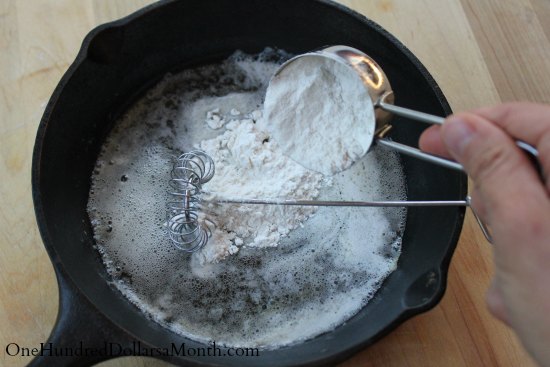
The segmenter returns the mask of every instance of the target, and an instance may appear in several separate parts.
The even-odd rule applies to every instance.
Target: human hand
[[[472,191],[472,206],[491,230],[494,246],[495,275],[487,296],[488,309],[498,318],[513,328],[526,348],[541,365],[550,367],[550,179],[543,182],[525,154],[515,144],[513,139],[519,139],[538,149],[540,162],[545,173],[550,176],[550,106],[527,103],[510,103],[449,116],[443,126],[432,126],[422,134],[419,147],[428,152],[445,157],[451,157],[462,164],[474,183]]]

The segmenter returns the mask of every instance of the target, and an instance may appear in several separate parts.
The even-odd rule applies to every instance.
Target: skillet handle
[[[132,346],[131,338],[125,333],[114,325],[104,316],[80,293],[72,282],[63,275],[61,270],[56,269],[56,274],[59,290],[59,309],[55,325],[47,341],[41,344],[38,355],[27,365],[31,367],[37,367],[54,366],[58,367],[91,366],[98,363],[118,356],[123,350]]]

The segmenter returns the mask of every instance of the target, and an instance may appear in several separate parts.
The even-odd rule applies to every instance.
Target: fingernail
[[[461,157],[463,154],[465,149],[473,137],[474,135],[474,131],[461,117],[451,117],[444,123],[444,127],[442,130],[442,137],[444,142],[451,154]]]

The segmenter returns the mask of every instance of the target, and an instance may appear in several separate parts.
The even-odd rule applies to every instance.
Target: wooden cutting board
[[[62,74],[74,58],[85,34],[98,24],[121,17],[151,2],[147,0],[0,0],[0,267],[0,364],[4,366],[24,366],[30,357],[6,357],[5,346],[11,342],[33,347],[46,340],[55,320],[58,304],[56,283],[53,270],[38,234],[32,206],[30,184],[31,153],[38,122],[49,97]],[[550,101],[550,2],[542,0],[347,0],[340,1],[382,25],[413,51],[436,79],[455,111],[511,100]],[[458,248],[451,264],[447,291],[441,303],[431,311],[408,321],[378,343],[345,362],[340,366],[533,366],[532,362],[512,332],[493,318],[486,310],[484,296],[492,274],[491,247],[486,243],[472,217],[468,215]],[[106,362],[100,366],[164,366],[168,364],[150,359],[132,357]]]

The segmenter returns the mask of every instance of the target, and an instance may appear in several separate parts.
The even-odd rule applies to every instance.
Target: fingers
[[[517,147],[512,139],[500,128],[483,117],[470,113],[464,113],[450,117],[441,128],[441,138],[445,147],[452,157],[463,165],[475,183],[480,198],[486,207],[487,220],[490,225],[501,223],[509,223],[510,215],[525,211],[541,209],[541,203],[548,203],[547,194],[539,179],[537,174],[525,155]],[[548,208],[543,206],[544,211]]]
[[[503,299],[501,294],[499,290],[495,279],[494,278],[487,292],[486,296],[486,300],[487,306],[490,312],[498,319],[510,327],[510,322],[507,310]]]
[[[545,173],[550,173],[550,106],[525,102],[514,102],[496,106],[477,109],[472,112],[490,121],[501,128],[509,135],[526,142],[536,147],[539,152],[539,159]]]
[[[472,112],[497,126],[506,132],[507,134],[515,139],[521,140],[535,147],[539,152],[539,159],[545,173],[550,176],[550,106],[525,102],[513,102],[491,107],[487,107],[474,110]],[[443,142],[438,135],[441,130],[441,126],[432,126],[422,134],[419,144],[422,149],[430,153],[440,156],[449,157],[448,153]],[[548,180],[546,189],[550,191],[550,180]]]
[[[486,107],[474,110],[472,112],[492,122],[503,129],[510,135],[534,145],[546,135],[550,132],[550,106],[539,104],[524,102],[512,102],[490,107]]]

